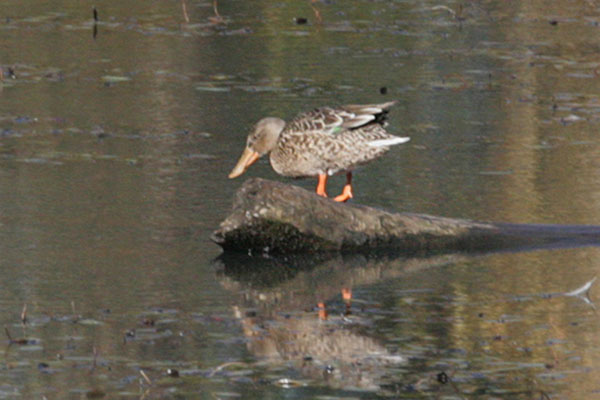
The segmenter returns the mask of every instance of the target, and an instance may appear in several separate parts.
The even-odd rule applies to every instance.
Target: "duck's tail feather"
[[[384,139],[368,142],[368,145],[374,147],[385,147],[404,143],[408,142],[410,139],[410,137],[394,137],[392,138]]]
[[[346,105],[342,107],[345,111],[355,115],[353,117],[345,121],[343,127],[350,129],[354,129],[370,123],[377,123],[381,125],[385,125],[387,114],[390,108],[398,102],[396,101],[387,102],[378,104],[350,105]]]

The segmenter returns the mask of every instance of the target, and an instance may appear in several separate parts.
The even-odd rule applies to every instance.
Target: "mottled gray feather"
[[[271,152],[270,160],[275,171],[282,175],[295,177],[314,176],[325,173],[331,175],[338,172],[351,170],[355,167],[368,162],[380,156],[389,150],[389,146],[369,146],[369,142],[391,139],[397,137],[390,134],[384,129],[383,125],[387,111],[396,102],[389,102],[380,104],[342,106],[337,108],[323,107],[300,114],[287,124],[281,133],[276,146]]]

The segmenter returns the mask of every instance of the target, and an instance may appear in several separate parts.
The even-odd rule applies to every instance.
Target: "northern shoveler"
[[[407,142],[410,138],[391,135],[385,130],[386,118],[389,109],[396,101],[379,104],[359,105],[348,105],[337,107],[323,107],[299,114],[288,123],[279,118],[267,117],[260,120],[254,127],[247,139],[246,147],[238,162],[229,175],[229,179],[238,177],[261,156],[270,153],[270,164],[279,175],[291,177],[318,177],[317,194],[327,198],[326,185],[328,177],[339,172],[346,172],[347,181],[342,193],[333,200],[343,202],[353,197],[351,182],[353,169],[357,166],[375,159],[384,154],[393,145]]]

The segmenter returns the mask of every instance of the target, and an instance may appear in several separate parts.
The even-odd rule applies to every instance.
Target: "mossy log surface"
[[[600,244],[600,227],[588,225],[555,225],[488,223],[409,213],[394,213],[351,203],[337,203],[296,186],[257,178],[246,180],[235,196],[232,212],[212,235],[212,239],[226,251],[238,251],[258,253],[281,254],[327,251],[358,252],[383,251],[401,254],[415,254],[453,252],[480,252],[506,250],[520,250],[547,247],[571,247]]]

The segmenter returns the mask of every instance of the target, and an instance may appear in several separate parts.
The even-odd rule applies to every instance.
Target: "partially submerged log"
[[[219,229],[213,233],[212,239],[226,251],[236,251],[275,254],[327,251],[361,252],[382,251],[406,254],[476,251],[519,250],[530,248],[553,247],[571,247],[589,245],[600,245],[600,227],[583,225],[547,225],[487,223],[409,213],[393,213],[365,206],[350,203],[342,204],[319,196],[299,187],[278,182],[255,178],[246,181],[236,194],[231,214],[222,222]]]

